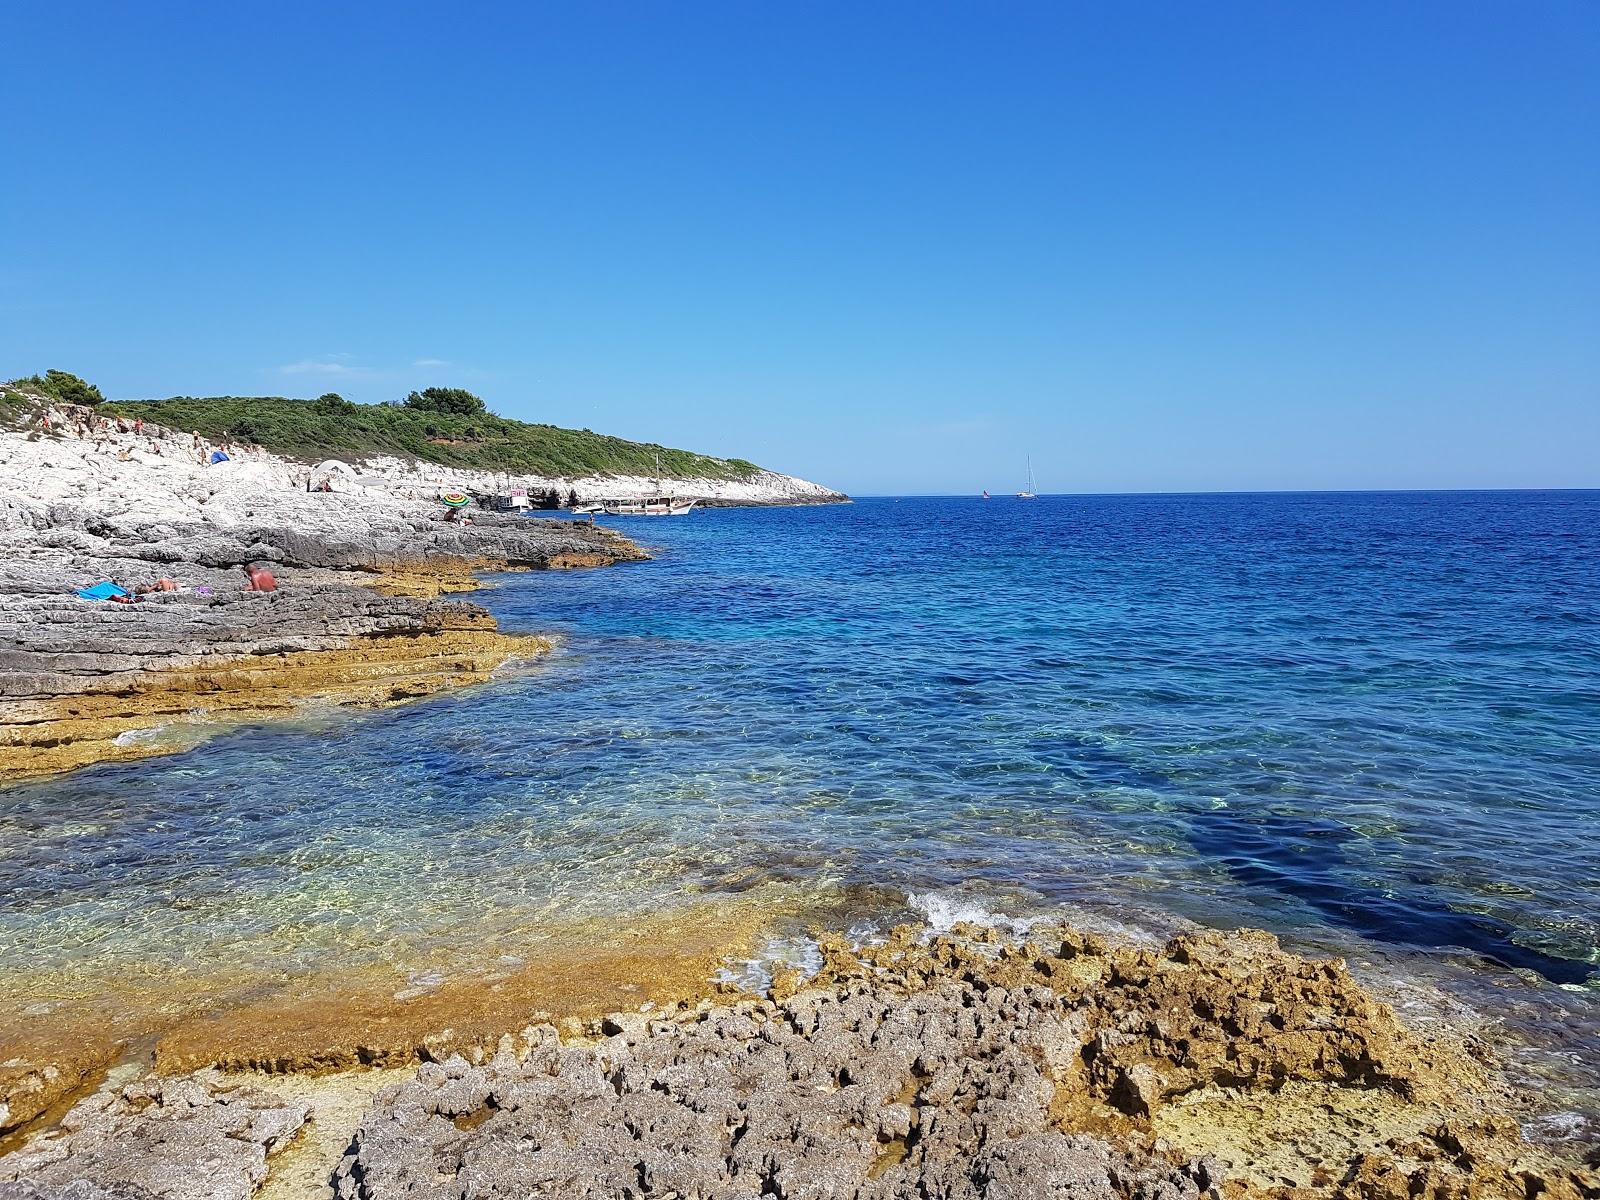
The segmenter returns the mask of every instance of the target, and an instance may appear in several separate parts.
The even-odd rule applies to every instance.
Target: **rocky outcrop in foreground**
[[[174,1079],[147,1079],[79,1104],[64,1118],[61,1134],[0,1160],[1,1200],[230,1200],[247,1200],[268,1175],[267,1157],[287,1144],[307,1121],[307,1107],[258,1088],[224,1085],[214,1075]]]
[[[503,1038],[496,1053],[425,1063],[410,1080],[380,1092],[331,1178],[340,1200],[492,1200],[541,1196],[755,1198],[1176,1200],[1247,1196],[1457,1200],[1590,1200],[1600,1194],[1596,1172],[1524,1145],[1514,1121],[1515,1100],[1465,1047],[1408,1032],[1338,964],[1289,956],[1267,934],[1185,934],[1161,949],[1119,948],[1071,931],[1050,945],[1009,943],[992,931],[962,928],[923,944],[907,929],[865,952],[828,940],[817,977],[781,976],[766,996],[610,1016],[565,1039],[549,1024]],[[165,1110],[129,1113],[138,1098],[168,1085],[147,1083],[115,1100],[90,1100],[65,1131],[0,1160],[0,1198],[78,1195],[69,1187],[133,1179],[125,1165],[102,1177],[108,1136],[148,1157],[147,1175],[197,1148],[158,1136]],[[254,1181],[254,1158],[211,1171],[207,1191],[185,1183],[159,1195],[225,1197],[223,1179]],[[196,1108],[231,1103],[213,1079]],[[95,1123],[107,1106],[130,1124]]]
[[[563,1047],[552,1035],[522,1060],[506,1054],[479,1068],[460,1058],[420,1069],[415,1079],[382,1097],[337,1173],[339,1197],[366,1200],[403,1194],[434,1198],[531,1196],[863,1197],[1132,1195],[1181,1200],[1212,1188],[1214,1167],[1198,1161],[1168,1162],[1052,1125],[1053,1073],[1071,1069],[1081,1030],[1059,1022],[1043,997],[998,987],[977,991],[954,980],[901,997],[868,985],[793,996],[781,1003],[747,1002],[677,1020],[612,1022],[617,1032],[594,1047]],[[417,1181],[417,1165],[428,1161],[436,1168],[432,1181]]]

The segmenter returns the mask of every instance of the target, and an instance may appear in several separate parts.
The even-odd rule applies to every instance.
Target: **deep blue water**
[[[405,959],[421,943],[492,934],[508,941],[554,915],[639,911],[684,895],[742,891],[760,883],[872,885],[1029,910],[1059,905],[1107,914],[1166,912],[1216,925],[1260,924],[1306,943],[1407,947],[1491,974],[1564,1004],[1600,958],[1600,492],[1500,492],[869,500],[829,508],[704,511],[683,520],[616,522],[657,552],[653,562],[605,570],[506,576],[479,597],[509,629],[562,631],[562,652],[530,673],[403,709],[228,734],[191,753],[0,792],[0,957],[67,970],[85,959],[131,968],[179,957],[186,971],[243,952],[295,966],[342,954]]]

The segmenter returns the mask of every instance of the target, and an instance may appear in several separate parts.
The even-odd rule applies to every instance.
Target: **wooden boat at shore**
[[[698,504],[698,499],[669,496],[654,496],[635,499],[608,499],[576,506],[571,510],[575,515],[644,516],[685,516]]]

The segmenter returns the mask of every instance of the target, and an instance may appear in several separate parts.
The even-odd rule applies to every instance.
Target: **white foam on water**
[[[126,730],[113,737],[113,744],[120,747],[152,744],[160,741],[169,729],[168,723],[161,723],[148,728]]]
[[[1023,937],[1033,928],[1052,919],[1044,914],[1022,917],[1012,916],[989,907],[990,902],[984,898],[949,890],[921,893],[908,893],[908,906],[923,914],[932,933],[947,933],[958,923],[968,923],[1005,930],[1017,937]]]
[[[765,941],[753,957],[746,959],[730,959],[720,968],[714,977],[715,982],[732,984],[752,993],[764,993],[771,985],[774,972],[781,967],[797,969],[808,979],[814,976],[823,966],[822,954],[816,940],[806,936],[774,936]]]
[[[1600,1141],[1600,1116],[1569,1111],[1563,1111],[1542,1115],[1522,1123],[1521,1128],[1525,1139],[1534,1144],[1567,1151],[1573,1147],[1587,1147]]]
[[[965,922],[999,929],[1020,940],[1029,937],[1035,929],[1064,926],[1106,937],[1115,943],[1155,947],[1176,934],[1198,927],[1191,921],[1161,909],[1123,905],[1113,914],[1105,906],[1079,903],[1050,903],[1039,897],[1031,903],[1025,894],[1006,899],[959,889],[943,890],[908,894],[907,905],[924,916],[929,926],[929,935],[949,932],[955,924]]]

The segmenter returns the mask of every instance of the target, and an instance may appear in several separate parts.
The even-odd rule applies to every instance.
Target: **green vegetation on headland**
[[[254,443],[280,454],[308,460],[394,455],[463,468],[570,478],[595,475],[655,476],[658,468],[662,477],[746,480],[760,469],[745,460],[720,458],[578,430],[519,421],[490,413],[478,396],[459,388],[428,388],[397,401],[374,405],[356,404],[332,392],[313,400],[276,397],[175,397],[167,400],[102,402],[99,391],[73,376],[54,371],[0,385],[0,421],[6,421],[20,399],[48,399],[70,404],[95,403],[102,414],[134,418],[200,434],[213,442]]]
[[[68,372],[51,369],[44,374],[25,377],[0,386],[0,392],[4,392],[9,398],[10,393],[30,393],[61,403],[75,405],[99,405],[105,400],[99,388]]]

